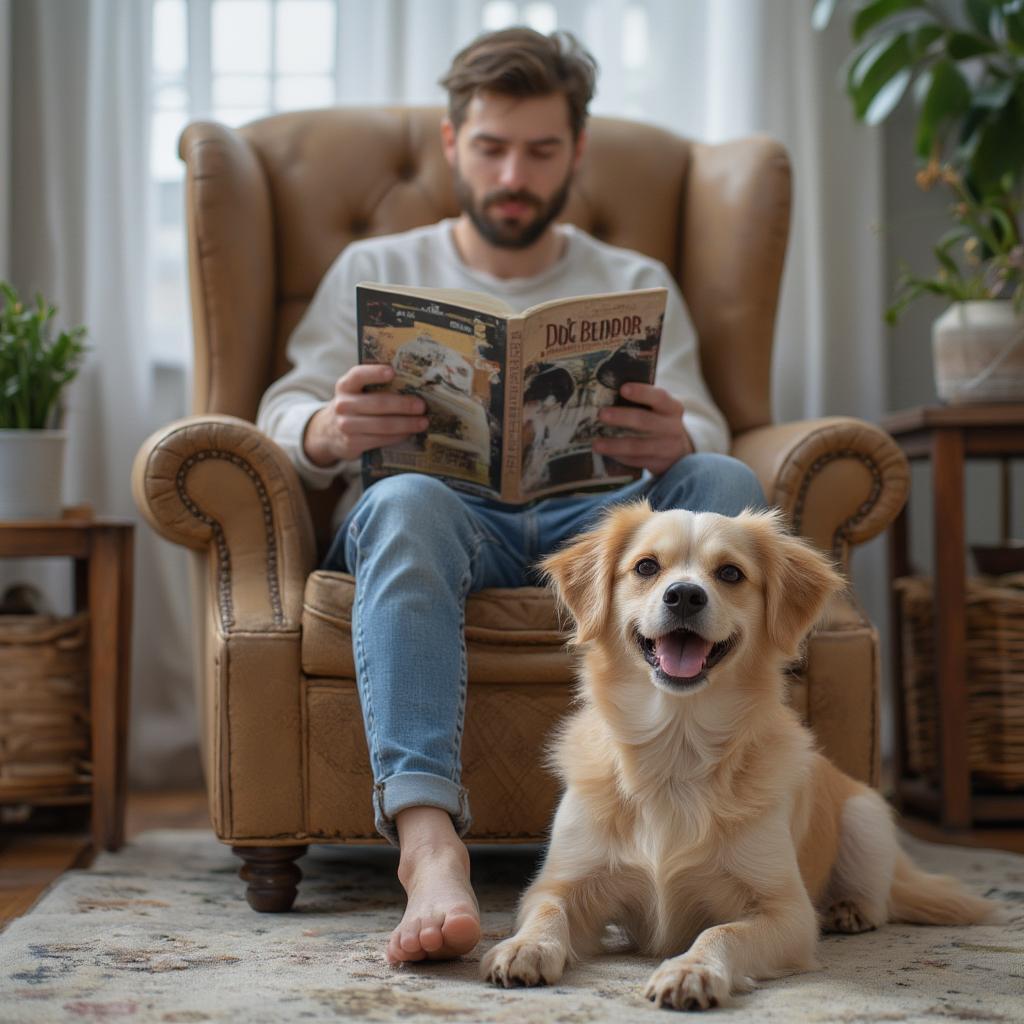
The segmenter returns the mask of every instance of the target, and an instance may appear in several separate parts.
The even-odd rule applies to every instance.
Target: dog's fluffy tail
[[[889,920],[909,923],[935,925],[956,925],[975,924],[1000,921],[1003,915],[1001,905],[993,901],[970,895],[955,878],[925,872],[916,867],[904,853],[900,852],[897,857],[889,899]]]

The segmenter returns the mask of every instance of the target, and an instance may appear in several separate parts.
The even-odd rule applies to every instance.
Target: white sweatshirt
[[[355,299],[355,284],[366,281],[412,286],[469,289],[496,295],[518,311],[540,302],[556,298],[651,287],[667,287],[668,298],[655,382],[683,403],[685,426],[697,451],[727,452],[729,440],[727,423],[711,398],[701,375],[696,335],[677,284],[662,263],[632,251],[603,243],[570,225],[556,226],[568,241],[561,258],[544,272],[529,278],[502,279],[463,264],[453,239],[454,220],[448,220],[402,233],[357,241],[347,246],[327,271],[304,316],[289,339],[287,354],[293,368],[269,387],[258,409],[257,425],[286,451],[306,484],[322,489],[341,473],[349,482],[334,519],[339,520],[361,494],[360,459],[346,460],[324,468],[314,465],[303,452],[303,435],[310,417],[332,398],[336,381],[358,362]]]

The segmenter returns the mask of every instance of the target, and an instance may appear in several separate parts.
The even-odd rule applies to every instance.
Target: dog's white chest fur
[[[709,838],[716,833],[702,787],[678,782],[667,799],[655,800],[639,810],[635,832],[612,843],[609,850],[612,872],[632,881],[626,888],[632,898],[623,899],[613,922],[622,925],[639,950],[649,955],[667,955],[687,949],[699,933],[711,925],[740,917],[746,900],[743,890],[725,869],[727,858],[716,839]]]

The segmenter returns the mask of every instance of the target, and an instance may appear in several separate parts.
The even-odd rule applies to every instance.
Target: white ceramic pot
[[[62,511],[62,486],[66,430],[0,429],[0,520],[50,520],[60,518]]]
[[[1015,313],[1011,300],[982,300],[955,303],[934,322],[932,332],[933,357],[936,387],[940,399],[955,404],[994,402],[1016,402],[1024,400],[1024,316]]]

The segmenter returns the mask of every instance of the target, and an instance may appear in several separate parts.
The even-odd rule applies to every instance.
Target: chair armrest
[[[315,566],[314,536],[306,498],[295,469],[279,446],[248,421],[226,416],[207,415],[184,418],[155,433],[141,446],[133,464],[132,485],[134,499],[143,516],[158,533],[175,543],[210,552],[221,632],[299,630],[305,582]]]
[[[854,418],[832,417],[750,429],[734,437],[733,454],[756,472],[769,502],[787,513],[796,532],[812,540],[846,566],[851,546],[864,543],[884,530],[896,517],[906,501],[909,487],[909,468],[907,459],[888,433],[874,425]]]

